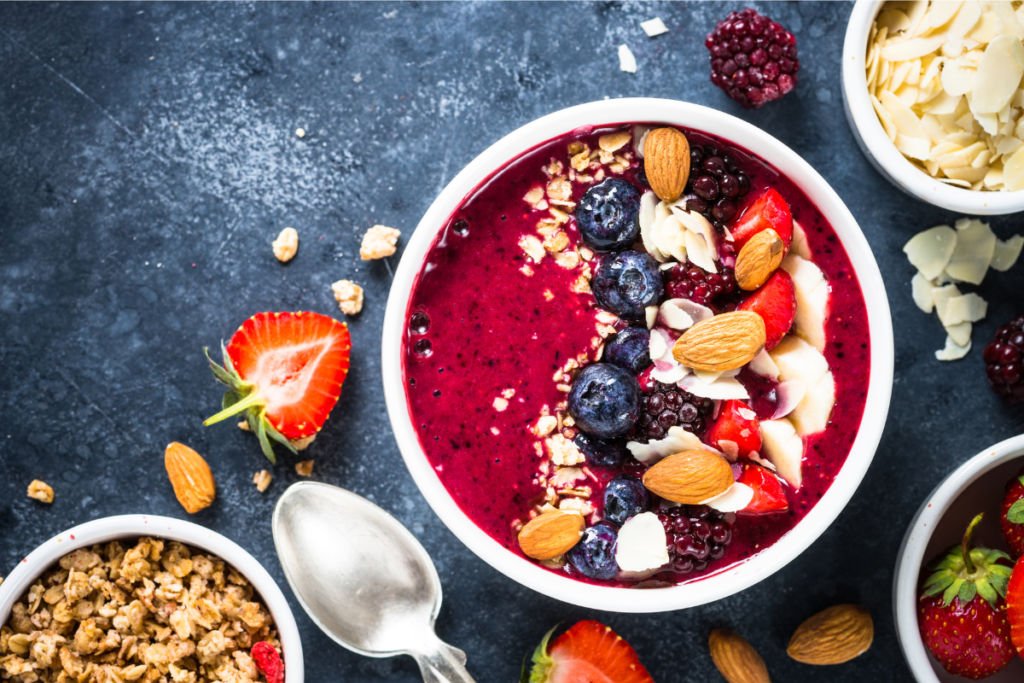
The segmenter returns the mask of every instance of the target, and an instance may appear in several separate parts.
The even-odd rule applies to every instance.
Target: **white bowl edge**
[[[917,617],[917,589],[920,569],[926,560],[925,554],[934,529],[956,499],[977,480],[991,470],[1009,461],[1024,456],[1024,434],[1002,441],[978,453],[945,478],[924,501],[908,527],[902,542],[896,564],[893,585],[893,616],[901,649],[911,671],[919,683],[942,683],[935,672],[920,634]]]
[[[891,319],[883,281],[865,238],[852,215],[832,188],[798,155],[776,139],[744,121],[712,109],[688,103],[652,98],[627,98],[580,105],[544,116],[505,136],[476,158],[445,187],[426,213],[407,244],[392,285],[383,326],[382,357],[384,391],[389,416],[403,459],[428,503],[452,532],[483,560],[512,579],[550,597],[594,609],[625,612],[660,612],[705,604],[743,590],[773,574],[806,549],[836,518],[854,493],[874,456],[887,416],[893,377],[893,340]],[[406,404],[401,355],[402,338],[411,288],[435,236],[464,198],[496,169],[536,145],[586,125],[610,124],[633,121],[659,121],[701,130],[731,141],[766,159],[806,193],[838,233],[857,274],[868,311],[871,351],[871,376],[862,422],[846,462],[825,495],[797,526],[768,549],[731,568],[689,584],[654,590],[633,590],[587,584],[551,572],[508,551],[481,530],[459,509],[429,464],[420,447]]]
[[[942,183],[917,168],[900,153],[885,133],[871,103],[867,88],[865,64],[867,42],[871,26],[885,0],[857,0],[851,13],[844,40],[842,74],[844,109],[855,138],[868,160],[887,180],[910,196],[951,211],[971,215],[1004,215],[1024,210],[1024,190],[1012,192],[977,192]]]
[[[275,623],[281,644],[287,683],[304,683],[304,662],[300,635],[292,612],[283,594],[274,579],[256,559],[239,545],[215,531],[185,520],[153,515],[129,514],[101,518],[75,526],[55,536],[36,548],[21,561],[16,566],[0,585],[0,623],[6,623],[13,606],[39,576],[66,554],[76,549],[126,538],[151,537],[178,541],[210,552],[235,568],[250,581],[265,603]]]

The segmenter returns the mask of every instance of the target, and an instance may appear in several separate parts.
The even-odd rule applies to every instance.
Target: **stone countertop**
[[[998,325],[1019,312],[1024,267],[990,275],[977,290],[990,302],[989,317],[976,326],[973,351],[961,362],[938,364],[933,355],[946,338],[935,316],[925,316],[911,303],[911,269],[900,249],[910,235],[957,216],[906,197],[876,173],[858,149],[841,111],[840,52],[850,3],[754,4],[797,34],[802,66],[797,91],[757,112],[743,111],[711,84],[704,35],[738,3],[209,4],[5,3],[0,12],[0,574],[52,534],[96,517],[137,511],[185,518],[162,471],[162,448],[173,439],[189,444],[209,459],[218,481],[218,502],[190,519],[228,535],[265,563],[292,601],[302,631],[308,681],[419,681],[411,658],[366,659],[336,646],[306,618],[283,582],[268,524],[275,499],[298,476],[285,456],[268,493],[258,494],[251,476],[266,465],[252,436],[224,424],[205,429],[200,422],[218,407],[220,393],[201,356],[256,311],[305,309],[338,316],[329,283],[347,277],[366,287],[365,311],[352,319],[353,366],[342,397],[322,435],[305,454],[317,461],[312,478],[359,492],[392,512],[419,537],[437,564],[446,597],[438,622],[439,636],[468,652],[468,668],[479,681],[516,681],[525,655],[555,623],[597,617],[630,641],[657,682],[719,680],[705,646],[710,629],[727,626],[741,633],[763,654],[775,680],[823,681],[910,680],[891,623],[891,580],[900,538],[921,500],[960,462],[992,443],[1021,432],[1023,411],[1006,406],[988,390],[980,353]],[[364,263],[357,256],[360,235],[374,222],[396,227],[407,237],[433,199],[458,170],[498,138],[541,115],[578,103],[628,95],[690,100],[734,114],[766,130],[803,155],[835,188],[861,224],[881,265],[895,322],[895,382],[889,419],[875,461],[851,503],[822,537],[786,568],[751,589],[702,608],[654,616],[593,612],[541,596],[508,580],[470,553],[433,515],[402,464],[386,417],[380,379],[380,332],[394,260]],[[806,617],[837,602],[860,602],[875,616],[876,642],[866,655],[840,667],[812,668],[790,661],[783,650],[793,630]],[[298,228],[299,255],[286,266],[275,261],[269,244],[285,225]],[[25,497],[31,479],[43,478],[57,490],[51,507]],[[621,73],[615,49],[629,43],[640,65],[636,74]],[[638,23],[658,15],[672,32],[647,39]],[[993,229],[1004,238],[1021,228],[1013,218],[994,218]]]

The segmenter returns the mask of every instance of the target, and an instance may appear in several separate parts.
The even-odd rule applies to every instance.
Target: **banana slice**
[[[760,422],[760,431],[764,456],[775,466],[777,473],[795,489],[799,489],[802,483],[803,441],[796,431],[792,423],[787,419],[769,420]]]
[[[806,385],[806,394],[788,416],[800,437],[825,430],[835,400],[835,391],[834,380],[826,359],[818,350],[800,338],[790,335],[783,339],[777,347],[770,352],[770,356],[779,369],[779,380],[783,382],[790,380],[800,380]]]
[[[795,322],[796,333],[820,351],[824,350],[826,341],[825,324],[828,317],[830,288],[821,271],[815,264],[795,254],[789,254],[780,266],[793,278],[797,303]]]

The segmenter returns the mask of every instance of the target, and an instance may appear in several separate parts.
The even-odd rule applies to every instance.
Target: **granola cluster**
[[[252,645],[263,640],[280,649],[272,618],[246,579],[222,560],[176,543],[143,537],[129,549],[117,541],[71,552],[33,584],[22,600],[15,604],[7,623],[0,628],[0,679],[25,683],[44,682],[75,683],[201,683],[207,681],[242,683],[265,680],[248,652]]]

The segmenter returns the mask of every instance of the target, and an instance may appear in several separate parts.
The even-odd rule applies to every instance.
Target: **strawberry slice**
[[[653,683],[653,680],[639,660],[633,648],[610,628],[592,620],[578,622],[554,641],[548,649],[548,642],[554,629],[547,634],[532,656],[533,667],[528,677],[524,668],[521,683]]]
[[[738,481],[754,490],[754,495],[750,503],[737,514],[752,515],[780,512],[788,509],[788,500],[782,485],[778,478],[765,468],[753,463],[744,463],[743,471]]]
[[[1016,561],[1012,571],[1006,591],[1006,611],[1010,627],[1010,634],[1012,642],[1018,652],[1024,652],[1024,557]]]
[[[792,327],[796,312],[797,305],[794,282],[788,272],[779,269],[763,285],[738,306],[736,310],[746,310],[758,313],[764,321],[766,330],[766,338],[765,349],[770,350],[776,346]]]
[[[250,428],[259,438],[263,452],[272,462],[276,462],[268,437],[296,452],[289,440],[311,436],[318,432],[336,403],[349,368],[350,335],[346,325],[326,316],[309,312],[260,313],[247,320],[236,332],[223,352],[224,367],[210,361],[208,349],[204,349],[216,379],[230,387],[223,400],[223,410],[203,423],[209,425],[244,411]]]
[[[744,213],[729,226],[729,230],[733,237],[737,254],[741,250],[742,246],[754,235],[768,228],[774,229],[781,238],[787,251],[791,245],[793,234],[793,221],[791,209],[783,197],[774,189],[768,189],[749,206]]]
[[[739,456],[748,456],[753,452],[760,452],[762,445],[759,428],[759,421],[755,412],[742,401],[731,399],[721,403],[718,417],[705,436],[705,442],[723,451],[733,460]]]

